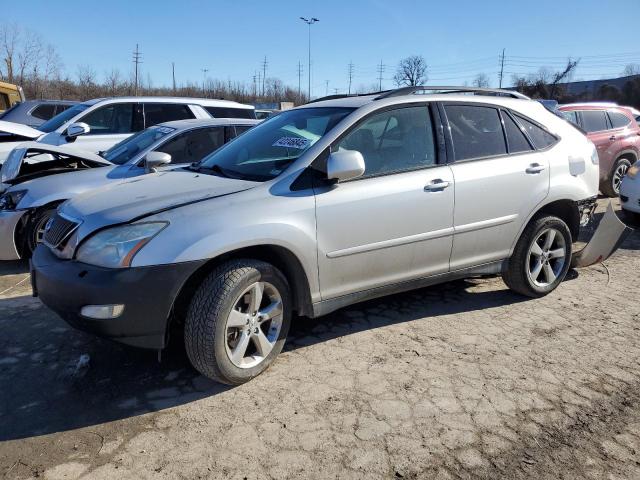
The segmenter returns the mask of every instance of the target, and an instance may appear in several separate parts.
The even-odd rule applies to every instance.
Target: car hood
[[[31,139],[35,139],[43,135],[45,133],[41,131],[23,124],[0,120],[0,133],[5,133],[27,137]]]
[[[260,183],[207,175],[183,169],[177,169],[147,175],[111,184],[97,190],[82,194],[65,203],[60,209],[61,214],[82,222],[80,230],[80,238],[98,228],[115,224],[124,223],[184,205],[234,193],[255,187]]]

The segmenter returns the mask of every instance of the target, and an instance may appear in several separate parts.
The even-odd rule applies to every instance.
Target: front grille
[[[54,248],[59,247],[63,241],[67,239],[71,233],[81,224],[79,223],[65,218],[58,214],[56,214],[49,222],[46,228],[44,236],[44,241],[49,247]]]

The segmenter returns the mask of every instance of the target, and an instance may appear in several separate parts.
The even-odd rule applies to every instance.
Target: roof
[[[43,99],[41,100],[26,100],[18,103],[24,105],[31,105],[52,104],[50,103],[56,104],[73,105],[81,103],[77,101],[65,100],[55,100]]]
[[[261,122],[259,120],[247,119],[217,118],[209,118],[205,119],[196,119],[176,120],[159,124],[156,126],[165,126],[180,129],[196,128],[200,127],[213,126],[242,125],[255,125]]]
[[[144,102],[148,103],[163,102],[190,104],[195,104],[205,106],[212,106],[229,107],[249,109],[255,109],[252,105],[243,104],[238,102],[227,100],[201,98],[179,97],[173,97],[169,96],[165,97],[159,96],[150,96],[146,97],[142,96],[126,96],[124,97],[108,97],[89,100],[81,103],[88,105],[92,105],[104,101],[131,102]]]

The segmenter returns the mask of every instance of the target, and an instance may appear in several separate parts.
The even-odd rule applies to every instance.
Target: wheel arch
[[[217,266],[227,261],[242,258],[260,260],[271,264],[282,272],[285,276],[291,289],[293,304],[293,309],[298,315],[307,316],[313,316],[313,310],[309,280],[300,260],[292,251],[283,246],[272,244],[264,244],[260,245],[250,246],[226,252],[209,260],[201,266],[186,280],[175,299],[169,321],[171,323],[182,321],[185,317],[192,296],[205,277]]]
[[[536,218],[544,214],[556,216],[564,221],[568,226],[572,236],[573,241],[577,240],[580,228],[580,214],[577,201],[568,199],[559,199],[540,206],[535,210],[523,224],[511,248],[512,254],[515,246],[520,239],[528,225]]]
[[[21,258],[24,258],[26,245],[25,244],[23,235],[34,215],[43,210],[55,208],[68,199],[57,199],[38,205],[29,207],[26,212],[22,217],[14,232],[14,240],[15,244],[18,249]]]

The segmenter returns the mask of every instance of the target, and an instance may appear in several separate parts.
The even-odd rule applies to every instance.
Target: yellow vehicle
[[[0,112],[4,111],[12,106],[16,103],[24,101],[25,99],[22,87],[12,84],[4,82],[0,82]]]

